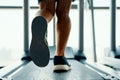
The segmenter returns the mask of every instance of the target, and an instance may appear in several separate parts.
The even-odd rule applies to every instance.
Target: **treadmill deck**
[[[25,66],[24,67],[23,69],[16,74],[12,76],[12,80],[104,80],[100,75],[90,69],[86,67],[82,64],[75,60],[71,59],[69,60],[68,60],[71,65],[71,69],[72,68],[70,71],[66,72],[57,73],[53,72],[53,66],[54,68],[53,64],[53,60],[50,60],[49,64],[45,67],[42,68],[35,65],[32,61],[30,62]]]

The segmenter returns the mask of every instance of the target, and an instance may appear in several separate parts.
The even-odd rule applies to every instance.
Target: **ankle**
[[[63,56],[64,58],[65,54],[64,56],[64,51],[60,51],[58,50],[56,51],[55,52],[55,56]]]
[[[55,54],[55,56],[60,56],[64,57],[64,54]]]

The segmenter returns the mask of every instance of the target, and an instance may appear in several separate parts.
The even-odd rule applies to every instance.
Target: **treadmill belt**
[[[14,75],[12,76],[12,80],[104,80],[100,75],[86,67],[82,64],[78,62],[75,60],[68,60],[71,65],[72,69],[71,70],[67,72],[57,73],[53,72],[53,62],[51,59],[48,65],[49,66],[47,66],[43,68],[37,67],[32,61],[27,64],[23,69]]]

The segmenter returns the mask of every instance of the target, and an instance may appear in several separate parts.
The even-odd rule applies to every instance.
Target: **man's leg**
[[[68,65],[67,59],[63,56],[65,56],[65,50],[67,43],[70,32],[71,27],[71,23],[70,19],[69,14],[70,9],[72,0],[58,0],[57,3],[56,14],[58,19],[57,24],[57,46],[54,59],[54,67],[55,65],[54,69],[55,73],[57,71],[67,71],[71,69],[69,63]]]
[[[37,13],[36,17],[33,19],[32,24],[32,38],[30,48],[30,56],[35,64],[40,67],[43,67],[47,65],[49,61],[50,56],[49,51],[49,50],[46,38],[45,37],[47,30],[47,23],[51,20],[54,15],[55,11],[55,1],[53,0],[42,0],[40,3],[40,9]]]
[[[56,54],[54,55],[60,56],[64,56],[65,53],[64,53],[67,43],[70,31],[71,27],[71,23],[70,19],[69,14],[70,9],[72,0],[59,0],[57,4],[57,7],[56,12],[58,20],[57,23],[57,45]]]
[[[55,13],[55,0],[41,0],[39,4],[39,6],[40,10],[37,12],[36,16],[43,16],[47,21],[48,22],[52,19]]]

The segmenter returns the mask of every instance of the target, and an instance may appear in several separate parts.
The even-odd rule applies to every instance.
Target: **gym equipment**
[[[69,72],[59,73],[54,73],[52,69],[53,65],[52,63],[55,50],[55,43],[54,46],[49,47],[51,55],[50,56],[50,61],[49,65],[44,68],[37,67],[32,61],[28,60],[23,60],[9,66],[5,67],[1,69],[0,70],[0,80],[34,80],[119,80],[120,78],[120,73],[119,69],[120,67],[116,68],[114,68],[108,65],[104,65],[100,64],[97,63],[96,52],[95,36],[94,21],[93,1],[94,0],[88,0],[88,1],[90,5],[91,12],[92,18],[93,41],[94,49],[94,62],[92,63],[90,63],[86,61],[85,60],[83,65],[81,62],[74,59],[74,52],[72,48],[71,47],[67,47],[66,50],[66,56],[68,59],[68,60],[72,66],[72,70],[68,71]],[[24,57],[29,57],[29,53],[28,44],[29,43],[28,36],[28,21],[29,15],[28,17],[29,11],[29,3],[28,5],[29,0],[24,0],[24,16],[27,16],[24,19],[24,29],[25,33],[24,38],[25,39],[24,46],[24,50],[25,54]],[[80,39],[78,54],[78,59],[81,59],[81,53],[83,53],[83,57],[85,57],[84,53],[83,34],[83,27],[84,11],[84,0],[80,0],[79,2],[80,6],[81,6],[79,12],[80,10],[80,15],[82,15],[82,17],[80,19],[80,28],[81,28],[79,37]],[[109,60],[112,64],[112,57],[111,59],[110,57],[111,61]],[[116,66],[118,66],[119,62]],[[113,1],[115,0],[111,0]],[[55,38],[55,35],[54,36]]]

